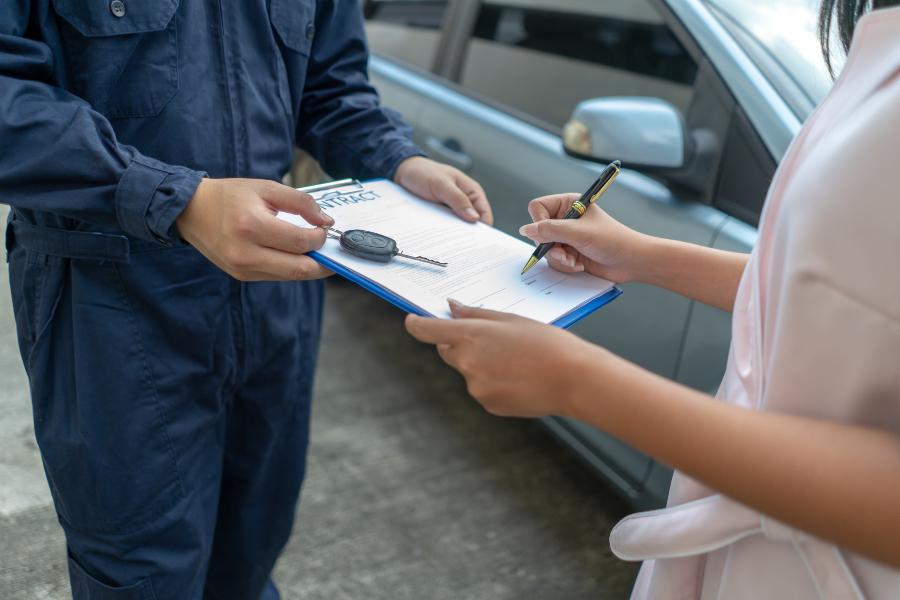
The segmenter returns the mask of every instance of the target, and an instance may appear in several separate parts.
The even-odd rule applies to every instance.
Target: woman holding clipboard
[[[632,598],[707,599],[899,598],[900,594],[900,257],[900,22],[900,8],[883,8],[898,2],[870,2],[859,0],[826,0],[821,8],[825,55],[833,18],[850,57],[832,92],[805,125],[785,157],[770,188],[755,249],[747,256],[646,236],[625,227],[593,205],[580,220],[560,220],[576,196],[560,195],[537,199],[529,206],[534,222],[521,230],[534,241],[558,243],[546,258],[561,271],[585,271],[617,282],[640,281],[660,286],[733,313],[733,337],[726,373],[716,399],[655,375],[569,333],[520,318],[451,304],[454,321],[408,317],[407,329],[420,340],[435,344],[443,359],[465,376],[471,393],[493,414],[526,417],[563,415],[593,424],[676,469],[667,509],[625,517],[611,533],[611,548],[623,559],[644,561]]]

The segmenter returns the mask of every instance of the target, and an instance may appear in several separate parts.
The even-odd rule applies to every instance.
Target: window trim
[[[467,58],[468,50],[468,41],[474,30],[477,18],[481,8],[481,0],[449,0],[447,10],[444,17],[444,22],[433,62],[432,71],[436,74],[444,77],[448,80],[457,83],[461,80],[463,66]]]
[[[530,125],[552,134],[561,139],[562,129],[534,116],[467,88],[458,83],[433,72],[399,59],[376,52],[372,52],[373,56],[382,61],[390,63],[401,68],[406,69],[436,85],[444,86],[456,93],[483,104],[492,109],[505,113]]]
[[[681,21],[689,36],[693,30],[703,32],[702,38],[695,41],[707,57],[726,87],[744,111],[776,163],[780,161],[801,126],[801,122],[764,75],[739,44],[700,0],[651,0],[659,4],[665,4],[674,16]],[[686,23],[695,25],[692,30]]]
[[[689,60],[695,76],[698,62],[692,50],[688,49],[673,29],[669,21],[650,0],[640,0],[659,14],[660,23],[652,23],[620,17],[569,10],[562,11],[553,6],[551,1],[535,6],[519,5],[508,0],[490,0],[481,2],[475,25],[471,30],[466,42],[467,46],[476,40],[522,50],[529,50],[554,57],[593,65],[686,87],[692,86],[694,78],[687,73],[661,73],[658,69],[632,64],[627,60],[613,60],[602,58],[602,53],[594,52],[595,48],[585,46],[581,44],[567,44],[563,47],[550,47],[546,43],[552,41],[542,33],[535,36],[525,33],[526,43],[510,42],[500,37],[485,37],[478,27],[478,21],[491,15],[504,15],[506,11],[519,12],[527,21],[531,16],[536,19],[558,19],[582,23],[586,21],[599,30],[626,28],[630,34],[655,34],[657,29],[665,30],[665,35],[677,45],[680,51],[675,61]],[[680,70],[690,71],[685,63]],[[667,57],[660,56],[664,62]],[[585,49],[591,50],[584,54]]]

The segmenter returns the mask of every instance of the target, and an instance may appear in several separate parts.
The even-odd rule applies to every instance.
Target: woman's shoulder
[[[838,113],[839,117],[831,119],[825,132],[807,149],[784,190],[785,197],[776,228],[779,232],[772,242],[781,246],[777,254],[791,259],[785,266],[792,277],[801,279],[809,275],[837,289],[850,290],[863,302],[874,307],[883,307],[886,313],[900,315],[900,272],[895,265],[900,252],[900,165],[897,161],[897,149],[900,145],[900,71],[895,70],[893,75]]]
[[[876,78],[887,79],[895,75],[900,63],[900,6],[871,11],[862,18],[856,27],[847,62],[839,79],[838,84],[852,74],[854,79],[861,79],[860,73]]]

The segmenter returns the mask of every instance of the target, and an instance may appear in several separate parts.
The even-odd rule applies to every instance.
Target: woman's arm
[[[900,568],[900,438],[892,432],[770,412],[755,411],[716,401],[708,396],[655,375],[600,348],[590,345],[590,351],[580,355],[577,376],[572,376],[561,413],[596,426],[732,498],[778,520],[891,565]]]
[[[636,280],[669,290],[690,298],[729,312],[733,309],[739,283],[749,258],[748,254],[719,250],[674,240],[645,236],[644,246],[637,273]]]
[[[465,376],[469,392],[495,415],[528,417],[563,415],[590,423],[731,497],[778,520],[881,561],[900,567],[900,441],[896,433],[774,413],[757,412],[715,401],[711,397],[655,375],[565,331],[511,315],[451,305],[455,320],[407,317],[407,329],[420,340],[437,345],[441,357]]]
[[[529,206],[529,211],[535,222],[521,228],[520,232],[537,243],[554,242],[560,244],[548,253],[547,259],[551,266],[563,272],[584,271],[620,283],[637,281],[658,286],[727,311],[732,311],[738,285],[749,255],[712,249],[692,244],[644,235],[621,224],[596,206],[592,206],[582,218],[575,220],[560,219],[579,196],[575,194],[560,194],[536,199]]]

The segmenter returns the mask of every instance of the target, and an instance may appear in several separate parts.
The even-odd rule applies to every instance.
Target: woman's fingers
[[[546,256],[549,265],[556,270],[567,273],[576,273],[584,271],[585,268],[580,256],[575,250],[568,247],[556,245]]]
[[[564,216],[571,206],[581,195],[573,193],[558,194],[550,195],[534,199],[529,203],[528,208],[529,213],[533,221],[537,221],[558,218]]]
[[[453,346],[446,344],[438,344],[436,347],[439,355],[444,362],[450,366],[456,368],[455,358],[455,354],[453,350]]]
[[[560,262],[565,263],[570,262],[569,254],[564,247],[559,245],[555,245],[547,254],[548,259],[554,259]]]
[[[584,242],[585,236],[589,234],[586,226],[582,224],[576,219],[551,219],[541,220],[521,227],[519,233],[539,243],[553,242],[577,246]]]
[[[453,299],[449,299],[448,303],[450,307],[451,313],[455,319],[480,319],[496,321],[506,321],[515,320],[521,318],[513,314],[467,306]]]
[[[463,339],[467,325],[461,322],[445,319],[423,317],[411,314],[406,317],[405,326],[408,332],[419,341],[437,345],[455,345]]]

